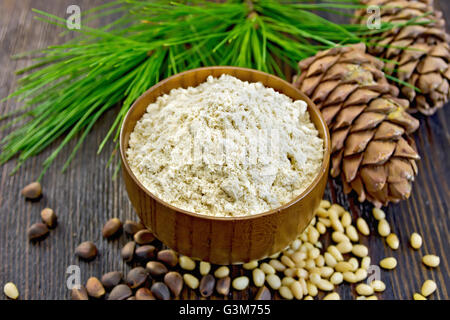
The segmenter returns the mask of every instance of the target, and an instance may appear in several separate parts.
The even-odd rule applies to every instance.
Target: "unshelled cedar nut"
[[[47,225],[43,223],[36,223],[29,227],[27,233],[29,240],[33,240],[32,241],[41,239],[48,234],[49,231]]]
[[[255,297],[255,300],[271,300],[271,294],[269,289],[265,286],[264,286],[260,288],[259,289]]]
[[[154,258],[155,256],[155,252],[156,248],[152,245],[144,245],[135,249],[134,255],[138,260],[146,262],[147,261]]]
[[[168,287],[174,296],[177,297],[179,296],[182,290],[183,286],[183,280],[182,276],[178,272],[172,271],[167,273],[164,277],[164,282]]]
[[[128,298],[132,295],[132,291],[131,290],[127,285],[123,284],[118,284],[120,285],[115,286],[112,290],[108,297],[108,300],[124,300]]]
[[[74,300],[89,300],[88,294],[86,289],[84,286],[80,286],[77,288],[73,288],[71,291],[71,299]]]
[[[167,268],[163,263],[155,261],[149,261],[146,265],[146,269],[147,269],[151,276],[156,277],[162,276],[168,272],[168,270]]]
[[[169,300],[170,298],[170,292],[168,288],[164,283],[160,282],[155,282],[151,287],[151,291],[156,298],[160,300]]]
[[[75,254],[80,258],[88,261],[94,259],[97,255],[98,251],[94,243],[90,242],[91,241],[87,241],[82,243],[75,249]]]
[[[128,234],[131,235],[133,235],[139,231],[145,229],[144,225],[142,223],[129,220],[126,220],[123,226],[124,231]]]
[[[28,199],[36,199],[40,197],[42,193],[42,188],[40,183],[38,182],[32,182],[23,188],[21,192],[24,197]]]
[[[99,279],[95,277],[92,277],[88,279],[86,285],[86,289],[88,293],[88,295],[94,298],[100,298],[106,293],[105,289]]]
[[[147,288],[143,287],[144,288],[140,288],[136,291],[135,298],[137,300],[156,300],[156,299],[152,292]]]
[[[200,292],[200,293],[203,297],[207,297],[211,296],[214,290],[215,286],[215,279],[213,275],[209,274],[203,276],[200,282],[199,288]]]
[[[136,244],[134,241],[129,241],[131,242],[126,243],[122,249],[121,252],[122,259],[127,262],[131,262],[134,256],[134,255]]]
[[[114,287],[120,283],[122,279],[123,276],[121,272],[117,271],[113,271],[107,273],[102,276],[101,281],[103,285],[106,289],[110,289]]]
[[[162,250],[158,252],[157,257],[158,260],[161,261],[170,267],[175,267],[178,263],[178,259],[177,255],[174,250],[169,249],[165,249],[167,250]]]
[[[154,241],[155,239],[154,235],[149,231],[147,230],[141,230],[134,234],[134,241],[138,244],[143,245],[148,244]]]
[[[118,234],[122,227],[122,222],[117,218],[113,218],[109,220],[108,220],[103,227],[102,232],[103,237],[106,238],[110,238]]]
[[[54,211],[50,208],[46,208],[41,211],[41,218],[44,223],[50,228],[54,228],[56,226],[57,222],[57,217]]]
[[[228,275],[227,277],[221,278],[217,280],[216,285],[216,291],[220,294],[225,296],[228,295],[229,291],[230,291],[231,279]]]
[[[134,289],[139,287],[143,285],[146,281],[148,277],[148,273],[147,270],[142,267],[138,267],[131,269],[128,273],[126,278],[126,282],[130,288]]]

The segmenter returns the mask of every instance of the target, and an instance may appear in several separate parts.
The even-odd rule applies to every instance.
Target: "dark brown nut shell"
[[[156,282],[152,285],[151,290],[151,291],[156,298],[160,300],[170,300],[170,292],[168,288],[164,283],[160,282]]]
[[[148,244],[154,241],[155,239],[154,235],[149,231],[147,230],[141,230],[134,234],[134,241],[138,244],[143,245]]]
[[[106,222],[102,230],[102,234],[104,238],[110,238],[117,235],[121,229],[122,227],[122,222],[117,218],[112,218]]]
[[[179,296],[183,288],[184,283],[183,280],[182,276],[177,272],[173,271],[167,273],[164,277],[164,282],[168,287],[174,296],[177,297]]]
[[[103,285],[106,289],[110,289],[118,285],[121,281],[123,277],[123,276],[122,272],[117,271],[113,271],[107,273],[102,276],[101,281]]]
[[[29,227],[27,231],[28,239],[34,241],[42,239],[46,236],[49,232],[47,225],[43,223],[36,223]]]
[[[87,241],[82,243],[75,249],[75,254],[80,258],[88,261],[93,259],[97,256],[98,252],[97,248],[94,243],[90,242],[91,241]]]
[[[130,288],[134,289],[139,287],[143,285],[147,280],[148,276],[148,274],[147,270],[142,267],[138,267],[131,269],[128,273],[126,278],[126,282]]]
[[[124,284],[120,284],[115,287],[112,290],[108,297],[108,300],[124,300],[132,296],[132,292],[130,288],[126,285]]]

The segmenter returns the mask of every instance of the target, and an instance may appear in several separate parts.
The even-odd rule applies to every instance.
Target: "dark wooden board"
[[[36,178],[41,170],[40,164],[51,153],[50,149],[30,161],[14,176],[9,175],[15,164],[10,162],[0,168],[0,287],[10,280],[19,287],[21,299],[65,299],[69,297],[66,268],[74,264],[80,266],[82,280],[114,270],[128,271],[130,267],[123,263],[119,256],[120,248],[129,240],[124,236],[109,242],[101,238],[101,227],[109,218],[136,219],[126,194],[122,179],[112,180],[113,168],[106,166],[113,145],[108,145],[101,155],[97,155],[97,148],[114,119],[115,111],[111,110],[96,125],[66,173],[62,174],[60,170],[67,154],[61,154],[43,179],[44,197],[38,202],[25,201],[20,195],[21,188]],[[401,242],[400,249],[396,251],[390,250],[381,238],[375,234],[375,222],[371,215],[371,205],[360,205],[354,196],[343,196],[341,184],[330,180],[326,196],[351,210],[354,217],[361,215],[369,221],[373,234],[362,241],[368,246],[372,261],[377,262],[388,254],[398,258],[398,267],[393,271],[382,271],[381,278],[387,285],[386,291],[378,296],[383,299],[410,299],[426,279],[434,279],[438,285],[438,290],[430,299],[448,299],[450,286],[449,271],[449,233],[450,163],[448,156],[450,141],[448,110],[441,110],[430,118],[420,117],[421,127],[414,136],[423,160],[419,162],[419,174],[410,199],[387,209],[387,218]],[[38,8],[65,17],[67,5],[78,4],[84,10],[104,2],[88,0],[0,0],[0,98],[14,91],[18,77],[14,74],[14,70],[30,65],[31,61],[26,59],[12,60],[11,55],[57,43],[61,43],[72,36],[59,37],[60,28],[33,20],[32,8]],[[40,220],[39,213],[46,206],[54,208],[59,218],[59,224],[44,241],[32,245],[26,238],[26,230],[29,225]],[[95,241],[101,253],[98,258],[89,263],[79,261],[73,254],[75,247],[84,240]],[[441,257],[441,266],[435,270],[425,268],[421,262],[421,255],[433,252]],[[420,251],[410,250],[408,243],[409,235],[416,230],[424,237],[424,245]],[[355,298],[354,286],[342,285],[338,290],[343,299]],[[18,103],[8,101],[1,105],[1,114],[5,114],[19,107]],[[251,299],[254,295],[254,289],[228,297],[238,299]],[[437,5],[443,10],[446,17],[450,17],[450,5],[448,1],[441,0]],[[198,298],[197,293],[185,289],[182,298]],[[233,268],[233,276],[241,273],[240,268]],[[65,150],[71,150],[75,144],[73,140]],[[0,134],[3,138],[7,131]]]

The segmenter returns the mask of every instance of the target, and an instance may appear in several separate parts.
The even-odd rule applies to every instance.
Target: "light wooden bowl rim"
[[[136,184],[149,196],[161,204],[175,211],[198,219],[224,221],[236,221],[249,220],[275,214],[293,205],[304,198],[316,188],[323,175],[329,175],[327,170],[330,159],[331,150],[330,134],[325,121],[320,111],[314,103],[302,92],[286,81],[276,76],[257,70],[247,68],[228,66],[214,66],[212,67],[205,67],[188,70],[171,76],[157,83],[142,94],[133,104],[128,111],[122,123],[120,134],[120,140],[119,145],[122,164],[129,175]],[[324,133],[324,155],[321,167],[315,178],[305,190],[299,195],[287,203],[279,207],[261,213],[235,217],[230,217],[212,216],[188,211],[174,206],[164,201],[149,191],[136,177],[129,166],[126,155],[126,151],[124,147],[125,133],[126,124],[129,120],[132,114],[136,108],[145,97],[156,89],[171,81],[176,78],[180,77],[203,70],[213,70],[216,69],[227,69],[231,71],[238,70],[263,75],[268,78],[273,78],[274,80],[281,81],[284,86],[288,86],[297,91],[302,98],[308,105],[308,112],[312,112],[316,114],[320,125]],[[263,83],[264,87],[270,87],[268,86]],[[318,129],[315,123],[316,129]],[[234,77],[239,78],[239,76]]]

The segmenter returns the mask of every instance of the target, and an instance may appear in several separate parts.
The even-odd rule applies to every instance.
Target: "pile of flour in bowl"
[[[309,116],[306,103],[300,100],[296,101],[258,83],[244,82],[229,75],[223,75],[218,78],[208,77],[207,81],[196,87],[174,89],[169,93],[158,98],[156,102],[149,105],[147,111],[137,123],[130,136],[127,159],[131,169],[139,181],[154,195],[173,206],[195,213],[216,216],[243,216],[261,213],[288,203],[308,187],[318,174],[323,160],[323,142]]]

